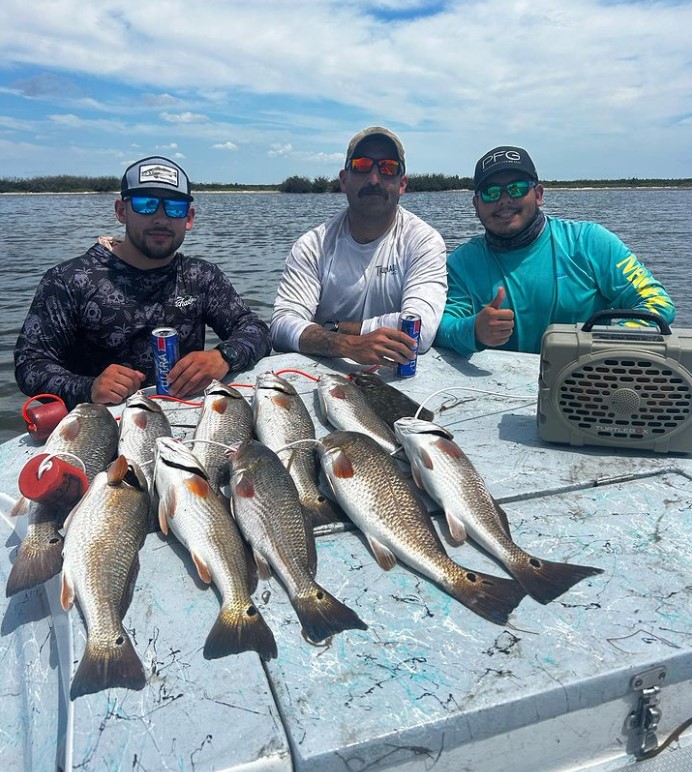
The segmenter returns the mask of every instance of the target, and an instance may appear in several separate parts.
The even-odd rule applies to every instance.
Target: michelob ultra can
[[[168,377],[169,373],[179,358],[179,337],[176,329],[169,327],[160,327],[152,330],[152,343],[155,368],[157,394],[168,395]]]
[[[398,328],[416,341],[416,345],[414,358],[407,363],[397,365],[397,377],[407,378],[414,376],[416,372],[418,343],[420,338],[421,322],[421,316],[411,313],[402,313],[399,318]]]

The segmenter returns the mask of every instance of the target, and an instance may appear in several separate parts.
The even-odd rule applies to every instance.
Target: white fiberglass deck
[[[485,351],[468,361],[442,351],[420,356],[416,377],[392,382],[419,402],[438,389],[464,385],[481,391],[450,391],[429,401],[437,422],[448,427],[507,511],[517,543],[540,557],[602,567],[605,573],[585,580],[547,607],[525,597],[504,628],[483,620],[401,564],[388,573],[379,568],[355,530],[324,533],[318,539],[318,582],[357,612],[370,629],[341,633],[320,647],[306,643],[286,595],[276,580],[260,582],[254,599],[277,638],[278,659],[263,664],[253,652],[209,662],[202,657],[202,645],[219,609],[215,590],[200,585],[190,559],[173,539],[150,533],[140,555],[141,569],[126,623],[149,677],[141,693],[118,689],[65,702],[60,679],[81,656],[85,631],[78,613],[64,614],[58,607],[59,580],[1,601],[0,754],[5,769],[45,770],[65,765],[78,769],[313,770],[478,770],[619,769],[633,761],[625,721],[639,699],[630,686],[631,677],[655,666],[666,666],[658,736],[662,740],[692,713],[692,457],[546,445],[537,436],[534,401],[521,398],[537,394],[538,356]],[[6,513],[17,494],[18,471],[40,448],[26,435],[0,447],[0,507]],[[233,382],[251,384],[259,372],[297,367],[316,376],[328,370],[351,371],[345,362],[282,354],[265,360]],[[473,545],[447,549],[464,566],[501,575],[503,570]],[[287,373],[315,417],[318,437],[329,431],[318,411],[313,380]],[[198,411],[166,406],[177,436],[190,435]],[[658,758],[689,765],[692,729]],[[6,539],[0,579],[6,581],[18,538],[4,525]],[[439,411],[457,397],[460,403]]]

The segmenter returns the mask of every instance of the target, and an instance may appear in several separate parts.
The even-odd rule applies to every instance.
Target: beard
[[[171,258],[177,251],[184,239],[184,234],[179,236],[171,229],[158,227],[137,231],[133,229],[127,229],[127,235],[130,241],[142,255],[151,260],[165,260]]]

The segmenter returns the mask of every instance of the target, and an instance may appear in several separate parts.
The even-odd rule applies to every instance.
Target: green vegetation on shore
[[[118,191],[121,179],[115,177],[92,177],[59,175],[28,178],[0,178],[0,193],[105,193]],[[279,184],[271,185],[249,185],[234,183],[192,183],[193,192],[249,192],[256,191],[298,193],[318,193],[339,192],[339,178],[318,177],[314,179],[298,176],[291,176]],[[692,179],[642,179],[634,177],[625,179],[609,180],[592,180],[586,179],[562,181],[553,180],[541,181],[545,187],[584,188],[669,187],[692,188]],[[472,189],[472,179],[468,177],[452,176],[440,174],[410,174],[407,189],[411,192],[423,192]]]

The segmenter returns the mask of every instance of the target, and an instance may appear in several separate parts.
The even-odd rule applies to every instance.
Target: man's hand
[[[475,322],[475,334],[477,341],[485,346],[492,347],[500,346],[507,342],[511,336],[514,328],[514,312],[510,309],[500,309],[506,295],[504,288],[500,286],[494,299],[477,314]]]
[[[227,373],[229,368],[227,363],[217,349],[205,351],[194,351],[181,358],[169,372],[169,395],[181,398],[201,392],[214,379],[222,379]]]
[[[341,352],[340,356],[348,357],[358,363],[365,365],[381,365],[393,367],[399,364],[405,364],[415,357],[416,341],[401,331],[386,327],[382,327],[363,335],[338,335]]]
[[[141,372],[119,364],[111,364],[94,380],[91,392],[91,402],[98,404],[118,404],[141,388],[146,376]]]

